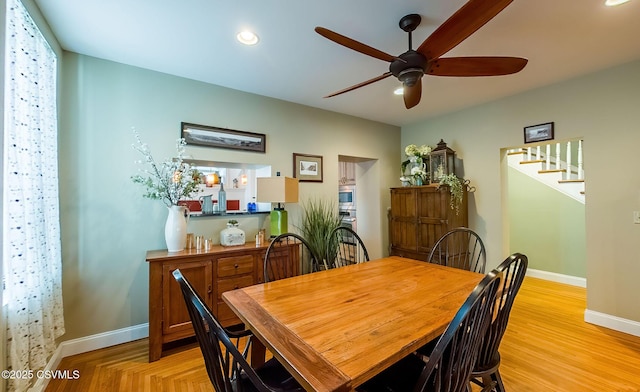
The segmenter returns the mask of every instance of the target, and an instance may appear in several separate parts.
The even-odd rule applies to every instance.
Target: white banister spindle
[[[568,180],[571,179],[571,142],[569,141],[567,142],[566,159],[566,163],[567,167],[566,170],[566,178],[564,179]]]
[[[532,159],[532,149],[533,148],[529,147],[527,149],[527,161],[531,161]]]
[[[541,158],[541,148],[542,147],[538,146],[536,148],[536,160],[540,160]]]
[[[550,150],[551,146],[552,145],[548,144],[546,146],[546,152],[545,156],[546,162],[546,167],[545,165],[546,170],[550,170],[551,166],[551,162],[550,158],[551,154]]]
[[[561,154],[560,143],[556,143],[555,158],[555,169],[557,170],[561,169],[561,163],[560,156]]]
[[[580,180],[584,179],[583,164],[583,155],[582,144],[582,140],[578,140],[578,153],[577,157],[578,161],[578,179]]]

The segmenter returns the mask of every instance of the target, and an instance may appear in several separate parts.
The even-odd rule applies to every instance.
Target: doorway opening
[[[509,153],[513,154],[514,147],[501,149],[501,174],[502,192],[504,201],[502,210],[504,233],[503,243],[508,255],[518,251],[529,256],[529,268],[528,275],[577,286],[586,287],[586,252],[585,205],[552,188],[533,175],[526,174],[509,165]],[[531,147],[529,144],[515,149]],[[524,165],[536,164],[525,161]]]
[[[370,258],[378,258],[383,256],[383,247],[379,238],[383,238],[383,218],[386,219],[386,214],[379,210],[382,203],[380,193],[380,176],[377,159],[339,155],[338,160],[339,173],[337,186],[339,211],[344,220],[355,229],[366,245]]]

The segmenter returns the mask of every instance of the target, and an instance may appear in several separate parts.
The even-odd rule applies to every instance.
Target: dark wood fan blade
[[[390,62],[394,61],[396,57],[364,44],[342,35],[322,27],[316,27],[315,30],[317,33],[330,40],[341,45],[369,56],[385,61]]]
[[[403,95],[406,109],[409,109],[415,106],[420,102],[422,90],[422,78],[419,78],[414,85],[410,87],[404,85],[404,91]]]
[[[440,58],[429,63],[427,67],[426,73],[430,75],[441,76],[454,76],[458,77],[473,76],[491,76],[506,75],[516,73],[520,71],[524,68],[528,61],[527,59],[514,57],[453,57],[449,58]]]
[[[438,58],[452,49],[476,31],[499,13],[514,0],[470,0],[461,8],[440,26],[421,44],[417,51],[425,56],[429,60]]]
[[[360,83],[349,87],[331,94],[324,97],[324,98],[328,98],[336,96],[356,89],[373,83],[386,78],[392,75],[391,72],[387,72],[379,76]]]

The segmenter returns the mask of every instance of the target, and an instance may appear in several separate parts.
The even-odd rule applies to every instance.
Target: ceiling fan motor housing
[[[421,54],[413,50],[409,50],[399,56],[399,59],[394,60],[389,67],[389,71],[401,81],[405,85],[410,87],[414,85],[419,78],[424,74],[427,62],[426,58]]]

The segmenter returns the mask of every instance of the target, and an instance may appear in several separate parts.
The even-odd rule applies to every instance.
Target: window
[[[8,368],[15,370],[31,370],[43,368],[55,348],[55,339],[64,333],[61,288],[61,256],[58,192],[57,153],[57,114],[56,99],[57,57],[20,1],[8,0],[6,7],[4,98],[3,175],[3,277],[5,284],[3,298],[6,302],[6,312],[8,351]],[[30,380],[10,380],[9,390],[24,390]]]

